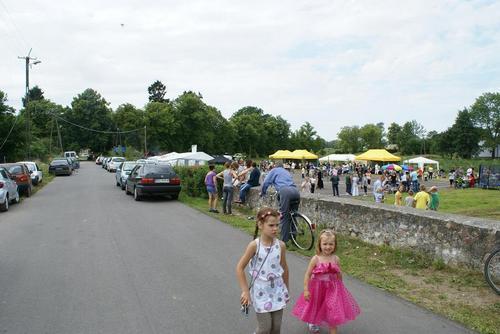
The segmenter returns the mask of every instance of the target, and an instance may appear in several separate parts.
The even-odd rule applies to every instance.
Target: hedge
[[[209,170],[208,166],[204,165],[202,166],[191,166],[187,167],[183,166],[178,166],[174,167],[174,169],[180,178],[181,182],[182,192],[191,197],[199,197],[208,198],[205,182],[205,177]],[[222,194],[222,182],[217,182],[217,186],[219,194]],[[225,169],[223,166],[215,166],[215,172],[218,173]]]

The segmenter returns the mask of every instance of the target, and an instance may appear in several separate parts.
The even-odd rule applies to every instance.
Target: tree
[[[39,101],[44,99],[44,92],[37,86],[35,86],[28,90],[29,103],[30,102],[35,101]],[[26,102],[27,102],[25,97],[23,97],[22,100],[23,107],[26,107]]]
[[[290,141],[292,145],[296,148],[310,150],[314,151],[318,151],[323,147],[325,142],[322,138],[318,136],[316,131],[315,131],[313,126],[309,122],[305,122],[296,132],[292,133]]]
[[[178,137],[180,136],[179,125],[180,121],[176,119],[172,105],[169,103],[151,102],[146,105],[144,113],[145,113],[145,121],[147,128],[147,150],[156,152],[161,150],[172,151],[179,151],[176,145],[178,145],[180,139]]]
[[[140,151],[143,151],[144,137],[144,131],[142,131],[145,124],[145,112],[126,102],[125,104],[120,105],[112,115],[112,119],[114,123],[120,131],[129,131],[137,129],[141,129],[142,130],[119,134],[120,138],[121,144],[128,147],[132,147]]]
[[[495,152],[500,142],[499,133],[500,135],[500,93],[485,93],[476,99],[475,103],[471,107],[471,117],[476,126],[482,128],[481,136],[484,141],[484,146],[492,151],[492,158],[495,158]]]
[[[362,147],[360,129],[357,125],[352,127],[342,127],[340,131],[337,136],[339,141],[337,143],[340,153],[356,153],[361,151]]]
[[[164,98],[164,97],[166,93],[166,87],[161,81],[157,80],[152,85],[148,87],[149,99],[150,102],[169,102],[169,100]]]
[[[451,134],[453,151],[459,156],[465,158],[471,158],[479,149],[479,135],[478,131],[474,126],[471,116],[468,110],[466,108],[463,110],[458,112],[455,122],[449,130]]]
[[[235,132],[235,140],[234,147],[238,152],[245,153],[249,156],[253,156],[264,155],[269,153],[267,145],[267,141],[268,135],[262,125],[265,123],[264,113],[262,109],[251,106],[243,107],[233,114],[229,120],[233,127]]]
[[[72,149],[77,151],[83,148],[89,148],[95,152],[104,152],[110,149],[113,143],[114,134],[106,134],[97,132],[91,130],[104,131],[117,131],[116,126],[113,126],[109,104],[98,92],[89,88],[74,98],[71,104],[72,108],[66,110],[63,116],[64,119],[78,125],[72,125],[63,121],[59,120],[58,123],[61,127],[65,149]]]
[[[14,114],[14,108],[5,103],[8,101],[7,94],[0,90],[0,161],[14,161],[23,157],[24,154],[25,140],[24,121],[22,117]]]
[[[363,150],[372,149],[383,148],[383,123],[379,123],[378,125],[371,124],[367,124],[363,126],[360,130],[360,136],[362,148]]]
[[[401,152],[406,155],[409,154],[416,154],[420,153],[421,147],[421,138],[425,133],[424,127],[416,121],[413,120],[405,123],[402,128],[399,135],[399,141],[398,145]]]
[[[391,123],[388,129],[387,137],[389,145],[390,144],[394,144],[399,146],[400,144],[400,137],[402,129],[402,127],[396,123],[394,122],[392,123]]]

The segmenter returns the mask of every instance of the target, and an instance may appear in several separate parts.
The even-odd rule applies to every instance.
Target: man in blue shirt
[[[277,191],[279,195],[279,211],[281,212],[280,225],[281,240],[286,243],[290,238],[291,216],[288,214],[291,209],[297,209],[300,202],[300,194],[296,186],[290,173],[284,169],[282,163],[277,163],[275,168],[272,169],[266,177],[263,184],[261,192],[261,196],[265,195],[268,187],[272,185]]]
[[[241,199],[236,203],[244,204],[246,200],[246,196],[251,187],[255,187],[260,185],[259,181],[261,173],[257,166],[256,162],[252,162],[252,170],[251,170],[249,178],[247,182],[241,186],[239,195]]]

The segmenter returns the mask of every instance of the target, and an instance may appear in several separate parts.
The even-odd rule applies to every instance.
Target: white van
[[[78,159],[78,157],[75,151],[67,151],[65,152],[64,153],[64,157],[69,158],[69,157],[72,158]]]

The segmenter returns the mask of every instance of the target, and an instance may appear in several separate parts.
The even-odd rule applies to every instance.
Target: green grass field
[[[463,215],[500,220],[500,191],[475,188],[473,189],[462,189],[444,188],[439,190],[440,198],[440,205],[438,211]],[[388,205],[394,205],[394,194],[386,194],[384,203]],[[372,196],[361,197],[357,199],[368,201],[374,201]],[[408,195],[405,192],[403,199]]]

